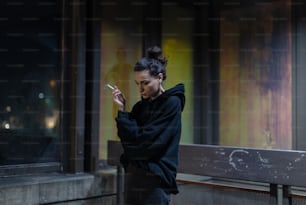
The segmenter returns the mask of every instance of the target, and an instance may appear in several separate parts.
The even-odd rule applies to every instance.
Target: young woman
[[[125,111],[125,98],[123,93],[115,86],[113,93],[113,98],[114,102],[118,107],[118,114],[116,119],[118,134],[122,144],[124,152],[120,158],[125,170],[125,204],[134,205],[167,205],[170,201],[170,194],[177,194],[178,190],[176,182],[176,178],[178,162],[178,151],[181,134],[181,113],[185,105],[184,84],[179,84],[167,90],[164,89],[163,82],[167,78],[165,68],[168,61],[162,55],[162,51],[159,47],[155,46],[147,49],[147,56],[140,59],[134,66],[134,76],[141,98],[133,107],[131,112]]]

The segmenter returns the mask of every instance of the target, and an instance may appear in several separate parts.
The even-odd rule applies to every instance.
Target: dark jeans
[[[127,169],[125,175],[125,205],[169,205],[170,199],[170,194],[166,193],[161,187],[161,180],[157,177],[147,172],[137,169],[133,168],[131,169]]]

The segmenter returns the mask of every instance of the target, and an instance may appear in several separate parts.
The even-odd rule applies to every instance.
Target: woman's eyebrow
[[[149,81],[147,80],[142,80],[139,82],[138,82],[135,80],[136,85],[137,83],[141,84]]]

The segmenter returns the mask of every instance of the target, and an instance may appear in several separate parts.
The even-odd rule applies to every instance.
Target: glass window
[[[291,102],[292,96],[292,87],[291,83],[292,79],[291,56],[291,19],[290,4],[282,3],[276,3],[260,4],[253,6],[248,6],[241,9],[225,9],[221,11],[220,34],[220,79],[219,102],[220,110],[219,123],[220,145],[241,146],[267,148],[272,148],[291,149],[292,143],[292,106]]]
[[[165,87],[166,89],[171,87],[178,83],[184,83],[185,87],[186,104],[184,110],[182,114],[182,128],[181,143],[193,143],[193,111],[192,92],[193,88],[192,65],[192,52],[193,54],[192,40],[193,24],[194,14],[192,9],[179,6],[176,4],[172,4],[164,3],[162,6],[162,44],[164,55],[168,58],[167,73],[167,79],[165,82]]]
[[[56,144],[59,138],[60,93],[60,69],[59,65],[60,49],[60,3],[50,2],[32,2],[24,1],[12,2],[6,1],[1,3],[0,8],[0,24],[2,32],[0,34],[0,91],[1,95],[0,106],[0,165],[58,161],[58,153]]]
[[[133,76],[133,66],[142,54],[142,40],[143,36],[142,25],[142,12],[143,4],[135,2],[112,1],[112,3],[107,2],[101,3],[101,12],[102,16],[101,27],[101,73],[100,114],[100,136],[99,159],[106,159],[107,147],[107,140],[118,140],[115,119],[117,109],[114,105],[112,99],[112,93],[106,86],[107,83],[118,86],[122,91],[124,93],[127,100],[127,109],[130,110],[132,105],[139,99],[138,92],[135,92],[136,87]]]
[[[232,6],[209,4],[198,4],[196,10],[195,5],[171,2],[161,2],[161,9],[162,13],[161,24],[162,28],[161,36],[163,53],[168,59],[166,89],[180,82],[184,83],[186,87],[186,106],[183,113],[182,134],[181,143],[195,143],[196,137],[210,138],[202,142],[210,141],[215,144],[225,146],[233,146],[292,149],[292,101],[291,34],[291,12],[290,4],[278,3],[254,3]],[[120,58],[125,68],[130,69],[141,54],[142,31],[141,26],[141,8],[134,5],[128,9],[121,9],[133,5],[121,3],[105,4],[103,10],[101,41],[102,54],[101,75],[102,86],[101,93],[101,119],[100,140],[102,140],[100,150],[106,153],[106,140],[116,138],[115,117],[112,105],[111,92],[103,87],[108,82],[120,85],[126,89],[125,93],[129,96],[130,107],[139,97],[133,92],[134,86],[133,78],[124,69],[120,71]],[[209,82],[196,82],[204,87],[194,87],[193,69],[196,69],[193,58],[200,58],[202,55],[195,55],[194,43],[196,34],[195,18],[196,12],[201,12],[201,7],[203,11],[211,10],[206,19],[196,19],[198,23],[203,22],[203,27],[209,39],[206,46],[201,44],[203,55],[207,55],[208,76],[198,77]],[[200,90],[206,90],[208,96],[203,96],[208,103],[194,113],[193,91]],[[211,127],[205,136],[195,136],[194,119],[199,115],[204,116],[203,123],[210,122],[203,126],[201,130],[206,130],[207,126]]]

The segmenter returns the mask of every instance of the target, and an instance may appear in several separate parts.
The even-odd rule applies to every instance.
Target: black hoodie
[[[118,131],[118,135],[121,140],[124,151],[121,157],[121,162],[125,168],[130,165],[143,169],[160,177],[163,182],[163,188],[167,189],[174,194],[178,193],[176,181],[175,179],[177,174],[179,143],[181,135],[181,113],[185,105],[184,84],[179,84],[167,90],[155,99],[153,100],[141,100],[134,105],[131,112],[125,112],[119,111],[116,119]]]

